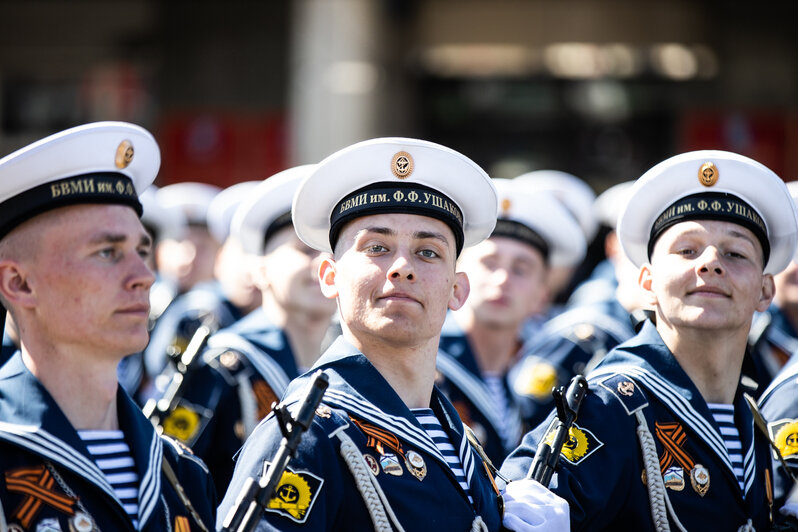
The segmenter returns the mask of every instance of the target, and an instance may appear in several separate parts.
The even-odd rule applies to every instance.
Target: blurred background
[[[526,171],[548,168],[570,172],[586,180],[597,193],[618,182],[632,179],[661,159],[687,149],[718,148],[740,152],[763,162],[788,181],[798,178],[798,45],[789,3],[680,0],[191,0],[0,0],[0,156],[63,128],[95,120],[126,120],[151,129],[162,147],[163,163],[157,184],[198,180],[223,186],[266,177],[290,165],[317,161],[349,143],[376,136],[413,136],[443,143],[470,156],[495,177],[512,177]]]

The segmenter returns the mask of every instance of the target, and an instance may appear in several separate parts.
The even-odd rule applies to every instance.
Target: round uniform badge
[[[268,509],[278,509],[287,514],[295,520],[303,519],[308,511],[318,490],[313,490],[304,473],[294,473],[289,470],[284,472],[274,493],[274,497],[269,501],[266,507]]]
[[[710,187],[716,184],[719,176],[717,167],[711,162],[705,162],[700,168],[698,173],[698,177],[701,184],[707,187]]]
[[[416,452],[411,450],[406,453],[406,457],[408,461],[413,467],[420,468],[424,467],[425,463],[422,456]]]
[[[237,353],[233,351],[226,351],[219,356],[219,361],[222,365],[222,366],[231,371],[233,371],[237,369],[239,362],[239,358]]]
[[[422,456],[417,452],[410,450],[405,455],[405,460],[408,471],[416,478],[420,481],[423,481],[427,473],[427,468]]]
[[[393,156],[391,164],[391,168],[393,175],[400,179],[404,179],[408,177],[412,174],[414,167],[414,162],[412,157],[408,152],[400,151]]]
[[[576,465],[605,445],[590,431],[586,428],[579,427],[575,422],[569,429],[568,438],[563,445],[560,455],[570,463]],[[554,424],[551,424],[544,435],[543,440],[551,446],[554,440],[555,435]]]
[[[73,532],[90,532],[95,530],[94,524],[90,516],[83,512],[77,512],[69,521],[70,530]]]
[[[690,474],[692,487],[702,498],[707,492],[710,485],[710,478],[708,469],[700,464],[695,464]]]
[[[377,459],[373,456],[369,454],[364,454],[364,461],[375,477],[379,475],[380,469]]]
[[[625,396],[634,396],[634,383],[630,381],[620,381],[617,386],[617,391],[621,394]]]
[[[115,160],[115,166],[119,169],[124,169],[131,163],[134,155],[134,149],[132,143],[127,140],[123,140],[119,145],[116,151]]]

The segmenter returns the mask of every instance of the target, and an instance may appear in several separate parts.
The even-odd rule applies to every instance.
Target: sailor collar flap
[[[82,440],[49,393],[25,366],[18,352],[0,371],[0,439],[61,466],[82,477],[102,490],[121,507],[121,503],[102,472],[95,463]],[[117,392],[117,404],[120,428],[124,433],[135,463],[140,480],[139,489],[139,519],[143,526],[152,515],[158,504],[161,491],[161,464],[163,457],[163,444],[150,423],[141,413],[140,409],[120,387]]]
[[[647,321],[638,335],[614,349],[587,377],[593,390],[609,376],[616,374],[626,375],[643,388],[649,401],[662,405],[685,424],[726,465],[727,472],[734,478],[733,467],[722,437],[707,404],[689,377],[675,359],[652,324]],[[753,442],[754,438],[753,418],[743,397],[742,389],[739,385],[734,400],[734,407],[737,424],[744,451],[745,493],[749,490],[753,480],[755,455]]]
[[[329,376],[329,385],[322,402],[334,408],[338,408],[394,434],[402,440],[425,451],[445,465],[445,460],[430,437],[417,420],[415,416],[389,384],[364,355],[340,336],[318,361],[312,370],[323,369]],[[434,387],[430,406],[447,432],[463,463],[468,478],[474,473],[475,457],[465,436],[463,427],[453,405]],[[299,402],[307,384],[310,372],[291,383],[285,395],[288,403]],[[356,389],[351,383],[357,383]]]

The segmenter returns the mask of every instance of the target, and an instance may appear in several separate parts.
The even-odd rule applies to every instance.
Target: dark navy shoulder
[[[646,395],[638,383],[632,377],[622,372],[618,372],[599,376],[590,380],[590,386],[595,391],[604,390],[617,400],[625,410],[628,415],[632,415],[649,405]]]
[[[203,364],[209,367],[211,371],[218,374],[231,386],[235,386],[237,377],[241,374],[249,371],[251,366],[246,356],[235,348],[211,348],[206,350],[203,354]]]
[[[634,330],[628,313],[616,300],[609,300],[588,305],[584,305],[567,310],[546,322],[541,331],[542,336],[552,335],[569,336],[575,335],[573,340],[580,341],[588,341],[597,334],[609,335],[616,344],[634,336]]]

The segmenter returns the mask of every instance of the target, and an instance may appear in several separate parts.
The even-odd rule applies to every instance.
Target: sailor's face
[[[682,222],[670,227],[660,236],[653,249],[650,264],[643,267],[641,274],[641,286],[648,290],[657,311],[658,324],[661,319],[676,328],[683,327],[718,329],[748,330],[754,311],[766,309],[773,295],[773,277],[763,273],[763,253],[760,243],[750,230],[731,222],[698,220]]]
[[[144,349],[148,340],[149,289],[155,278],[146,263],[150,250],[150,239],[132,208],[116,205],[81,205],[62,208],[48,214],[49,221],[41,227],[39,251],[30,264],[30,282],[36,291],[36,312],[43,327],[42,334],[58,345],[102,353],[116,358]]]
[[[268,292],[273,301],[286,312],[294,311],[329,317],[335,310],[335,303],[324,297],[320,289],[317,277],[320,261],[325,254],[311,248],[300,240],[292,226],[288,226],[275,233],[268,241],[264,255],[258,261],[257,279],[261,289]]]
[[[323,263],[320,274],[322,285],[334,286],[334,291],[325,292],[330,296],[337,296],[342,325],[356,337],[377,339],[397,345],[414,345],[439,335],[447,310],[459,307],[467,294],[467,280],[464,274],[455,273],[456,250],[454,234],[448,226],[439,220],[418,215],[392,213],[367,216],[355,219],[344,228],[337,243],[335,257],[327,269]]]
[[[530,245],[513,238],[495,236],[464,250],[457,265],[468,274],[471,290],[466,306],[474,312],[475,319],[486,324],[494,324],[498,326],[519,326],[527,318],[543,311],[548,292],[546,284],[547,272],[546,264],[540,251]]]
[[[776,288],[776,295],[774,301],[781,309],[793,309],[798,308],[798,262],[791,261],[785,270],[775,275],[774,277]]]
[[[191,225],[187,228],[185,238],[178,240],[167,239],[159,243],[158,255],[157,260],[160,272],[164,275],[177,281],[181,293],[188,290],[198,283],[214,279],[214,264],[220,244],[213,238],[205,227]]]

